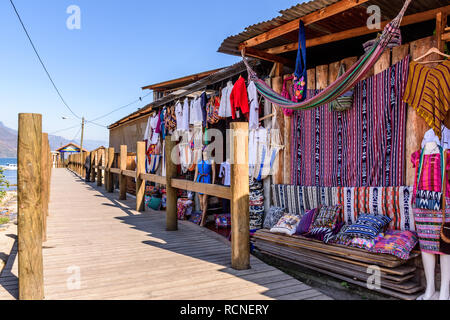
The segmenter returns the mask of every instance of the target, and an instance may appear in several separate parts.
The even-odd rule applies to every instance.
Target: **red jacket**
[[[249,108],[247,90],[244,79],[241,75],[236,83],[235,83],[231,93],[230,100],[231,103],[232,119],[236,119],[236,110],[239,109],[247,116],[249,112]]]

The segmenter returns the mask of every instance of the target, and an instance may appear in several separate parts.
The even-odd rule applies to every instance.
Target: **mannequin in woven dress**
[[[422,258],[426,279],[427,285],[425,294],[418,297],[418,300],[450,300],[449,292],[450,280],[450,255],[439,255],[440,259],[441,269],[441,283],[440,292],[436,292],[435,284],[435,280],[436,254],[426,253],[428,252],[422,252]],[[429,142],[425,144],[424,151],[425,155],[434,154],[439,153],[439,145],[435,142]]]

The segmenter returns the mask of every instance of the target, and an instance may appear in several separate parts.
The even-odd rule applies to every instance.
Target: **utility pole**
[[[81,155],[83,152],[83,143],[84,131],[84,127],[85,119],[86,118],[82,117],[82,122],[81,127],[82,125],[81,134],[80,150]]]

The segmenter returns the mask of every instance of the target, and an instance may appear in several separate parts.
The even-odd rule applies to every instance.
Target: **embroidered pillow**
[[[312,228],[327,227],[333,230],[335,226],[341,211],[341,206],[339,205],[335,205],[337,206],[324,206],[320,208],[314,220]]]
[[[270,229],[270,232],[277,233],[282,233],[288,235],[293,235],[296,231],[296,230],[301,218],[299,216],[286,214],[279,220],[275,226]]]
[[[327,227],[321,227],[313,228],[307,233],[303,235],[306,237],[316,239],[324,242],[325,243],[330,243],[336,235],[337,235],[344,224],[342,223],[337,223],[334,229],[331,229]]]
[[[359,238],[360,237],[353,238],[350,244],[350,246],[355,247],[362,249],[368,250],[369,251],[376,245],[377,241],[383,237],[383,235],[381,232],[375,239],[371,239]]]
[[[296,233],[296,234],[301,235],[309,232],[311,229],[312,224],[314,220],[315,216],[317,212],[317,209],[312,209],[304,214],[297,228]]]
[[[280,219],[282,217],[285,215],[285,210],[284,208],[276,207],[270,207],[270,208],[264,220],[263,227],[263,228],[267,229],[271,229]]]
[[[404,260],[408,260],[411,252],[417,244],[418,240],[417,234],[413,232],[409,231],[390,230],[386,232],[384,237],[379,240],[371,250],[371,252],[388,254],[393,255],[399,258]]]
[[[368,239],[374,239],[383,229],[387,225],[393,220],[386,216],[380,215],[364,214],[360,214],[360,215],[355,223],[349,226],[345,232],[346,235],[350,235],[356,237]]]

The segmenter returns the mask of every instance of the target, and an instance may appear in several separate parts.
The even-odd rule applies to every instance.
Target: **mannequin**
[[[427,285],[425,293],[417,298],[417,300],[435,300],[439,297],[439,300],[450,300],[449,292],[450,280],[450,255],[439,255],[440,259],[441,269],[441,284],[440,293],[436,292],[435,285],[435,276],[436,254],[426,252],[422,251],[422,257],[425,274]],[[432,142],[427,142],[424,147],[424,154],[427,155],[439,153],[439,145],[434,141]],[[446,177],[449,177],[448,173]]]
[[[195,171],[194,182],[204,183],[215,184],[215,163],[213,159],[209,160],[207,152],[203,151],[202,156],[203,160],[198,163],[196,167]],[[200,205],[202,212],[201,226],[205,226],[206,222],[207,204],[208,199],[208,195],[199,193]]]

